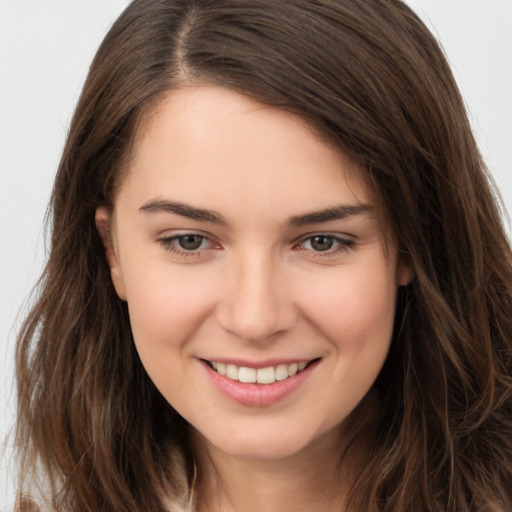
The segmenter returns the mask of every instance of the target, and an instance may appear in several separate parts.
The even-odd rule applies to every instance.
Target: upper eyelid
[[[317,236],[328,236],[340,241],[345,242],[355,242],[357,237],[348,233],[344,233],[324,231],[317,231],[302,235],[296,238],[296,243],[307,240],[313,238]]]
[[[194,235],[200,236],[209,240],[213,241],[217,238],[210,234],[200,230],[165,230],[155,236],[152,238],[156,241],[168,240],[181,237],[181,236]]]

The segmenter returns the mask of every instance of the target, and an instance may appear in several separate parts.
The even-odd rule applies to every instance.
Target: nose
[[[245,341],[253,343],[265,343],[275,339],[277,335],[290,330],[295,324],[297,320],[297,314],[286,283],[285,274],[276,262],[272,261],[272,257],[262,255],[258,256],[254,255],[234,261],[228,276],[225,289],[221,291],[222,298],[218,304],[217,317],[223,329]]]

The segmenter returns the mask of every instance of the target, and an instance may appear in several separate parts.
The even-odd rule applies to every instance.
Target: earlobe
[[[106,206],[101,206],[96,209],[95,218],[95,223],[104,247],[106,259],[110,270],[112,281],[118,295],[122,300],[126,300],[126,295],[122,271],[114,241],[113,232],[112,210]]]
[[[415,272],[413,268],[412,262],[408,256],[401,256],[398,266],[397,273],[397,282],[398,286],[406,286],[410,284],[413,280],[415,276]]]

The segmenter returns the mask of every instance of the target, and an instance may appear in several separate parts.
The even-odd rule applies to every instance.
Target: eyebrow
[[[300,227],[311,224],[322,223],[336,220],[340,220],[370,212],[374,209],[370,204],[360,203],[359,204],[347,205],[341,205],[314,212],[309,213],[302,215],[290,217],[287,222],[290,225],[296,227]]]
[[[212,210],[198,208],[181,202],[162,200],[151,200],[138,209],[144,213],[170,213],[175,214],[195,220],[208,222],[219,225],[225,226],[228,224],[225,218],[220,214]],[[341,205],[297,216],[292,216],[287,219],[286,224],[295,227],[301,227],[307,225],[345,219],[372,211],[374,207],[368,204],[360,203],[351,205]]]
[[[179,202],[162,200],[155,200],[144,204],[139,210],[145,213],[172,213],[195,220],[204,221],[223,226],[228,225],[224,217],[218,213],[212,210],[197,208],[187,204]]]

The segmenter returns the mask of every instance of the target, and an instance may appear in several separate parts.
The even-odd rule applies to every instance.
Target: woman
[[[41,508],[70,511],[125,510],[281,510],[414,511],[508,510],[512,507],[511,256],[492,189],[474,142],[459,93],[438,44],[410,9],[399,1],[135,0],[112,27],[94,60],[70,129],[52,197],[52,247],[39,298],[20,335],[18,354],[19,419],[18,442],[22,452],[20,494],[31,494],[39,481]]]

